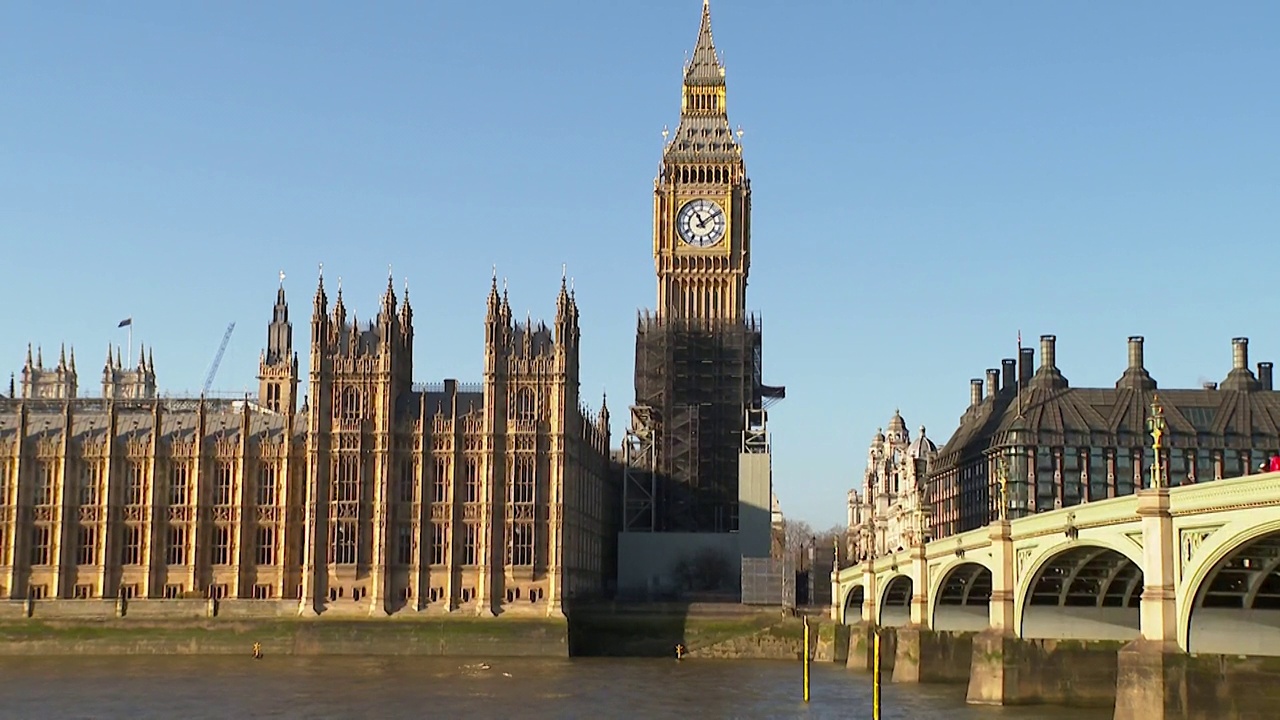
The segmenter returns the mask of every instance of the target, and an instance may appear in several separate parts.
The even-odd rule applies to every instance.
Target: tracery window
[[[472,503],[481,501],[482,494],[478,459],[473,457],[466,458],[466,502]]]
[[[533,389],[526,387],[522,387],[516,392],[515,415],[517,419],[525,421],[532,421],[537,419],[537,408],[536,399]]]
[[[333,404],[335,417],[344,420],[357,420],[363,417],[363,400],[361,392],[355,387],[335,388],[335,395]]]
[[[437,458],[435,464],[435,471],[433,479],[433,502],[442,503],[448,501],[449,474],[449,466],[446,458]]]
[[[330,561],[334,564],[357,564],[358,530],[355,520],[340,520],[332,525],[331,534],[331,556]]]
[[[444,565],[447,561],[447,551],[449,543],[449,525],[446,523],[433,523],[432,540],[432,565]]]
[[[513,463],[509,500],[514,504],[525,504],[535,502],[536,482],[536,468],[535,463],[536,457],[522,455],[516,457]]]
[[[359,458],[353,454],[342,454],[335,461],[335,479],[332,498],[333,502],[358,502],[360,498],[360,469]]]
[[[187,528],[183,526],[171,526],[168,528],[166,548],[166,561],[168,565],[182,565],[186,564],[187,533]]]
[[[397,526],[396,560],[399,565],[406,566],[410,566],[414,564],[414,556],[415,546],[413,534],[413,528],[411,523],[402,523]]]
[[[508,564],[514,566],[529,566],[534,564],[534,530],[532,522],[522,521],[517,521],[511,526],[507,557]]]
[[[462,565],[475,565],[479,563],[479,546],[481,526],[477,524],[469,523],[465,525],[464,551]]]
[[[171,463],[170,471],[169,502],[171,506],[183,506],[187,504],[189,499],[189,467],[187,461],[176,460]]]
[[[258,479],[257,496],[257,505],[261,507],[271,507],[277,504],[277,469],[274,462],[263,462],[260,467]]]
[[[256,563],[260,566],[276,565],[276,535],[274,526],[262,525],[257,528],[256,539]]]
[[[53,461],[40,461],[37,470],[38,476],[35,500],[34,505],[51,505],[55,503],[55,492],[56,468]]]
[[[234,496],[234,469],[230,461],[222,461],[217,463],[216,470],[216,487],[215,504],[221,506],[233,505]]]
[[[126,525],[124,528],[124,540],[122,556],[122,565],[142,565],[143,527],[136,525]]]
[[[399,490],[399,502],[409,504],[413,502],[415,497],[415,464],[412,458],[404,458],[399,465],[401,470],[398,484]]]
[[[141,462],[135,461],[128,462],[127,470],[128,482],[127,488],[126,505],[135,506],[145,505],[145,478],[144,469]]]
[[[49,565],[51,556],[50,549],[51,528],[47,525],[35,525],[32,529],[32,540],[30,550],[30,555],[31,565]]]
[[[77,565],[91,565],[95,564],[96,556],[97,534],[97,528],[91,525],[82,525],[78,526],[76,556]]]
[[[213,531],[212,565],[227,565],[231,564],[231,528],[225,525],[215,525]]]
[[[101,462],[96,459],[87,459],[80,465],[80,474],[79,501],[80,505],[88,507],[99,505],[101,481]],[[0,492],[1,499],[4,492]]]

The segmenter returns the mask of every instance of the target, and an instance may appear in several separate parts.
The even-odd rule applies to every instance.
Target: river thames
[[[277,656],[255,661],[247,657],[205,656],[0,657],[0,718],[128,718],[132,720],[215,718],[423,718],[427,717],[540,718],[871,718],[869,676],[829,664],[813,664],[810,704],[803,704],[799,662],[758,661],[502,658],[489,660],[433,657]],[[1109,710],[1100,711],[1043,707],[983,708],[964,704],[964,686],[910,686],[886,684],[884,720],[1028,720],[1035,718],[1098,720],[1112,716]]]

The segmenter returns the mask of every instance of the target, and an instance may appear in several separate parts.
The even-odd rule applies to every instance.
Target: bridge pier
[[[1011,650],[1011,643],[1015,642],[1015,598],[1014,557],[1011,522],[1007,518],[994,521],[988,528],[992,559],[992,589],[989,604],[989,629],[972,638],[972,654],[967,701],[973,704],[1002,705],[1012,698],[1018,697],[1018,658]]]
[[[849,626],[849,634],[846,669],[869,673],[873,668],[874,638],[877,629],[874,624],[866,621],[861,621]],[[891,656],[882,655],[882,669],[892,669],[892,660]],[[882,651],[886,646],[886,637],[882,636]]]
[[[1141,638],[1126,645],[1118,654],[1115,720],[1178,720],[1191,717],[1187,702],[1187,669],[1189,657],[1177,644],[1176,581],[1174,574],[1176,552],[1168,486],[1137,491],[1137,513],[1140,518],[1143,541],[1142,567],[1144,583],[1140,606]]]
[[[974,633],[956,632],[940,632],[913,624],[896,629],[896,643],[892,682],[897,683],[958,683],[967,681],[970,676]]]

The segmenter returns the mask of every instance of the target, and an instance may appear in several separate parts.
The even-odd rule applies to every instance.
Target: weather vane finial
[[[285,279],[286,275],[284,270],[279,270],[279,279],[281,288],[283,287],[283,283]]]

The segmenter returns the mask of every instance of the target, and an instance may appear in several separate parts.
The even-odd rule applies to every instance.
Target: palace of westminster
[[[631,407],[633,433],[651,445],[628,475],[611,444],[608,409],[586,412],[579,400],[579,307],[562,278],[553,323],[516,322],[495,277],[488,295],[482,382],[413,383],[414,317],[407,291],[399,298],[389,282],[373,320],[357,322],[338,290],[332,304],[321,276],[313,298],[306,370],[302,373],[282,277],[260,361],[256,399],[162,398],[151,351],[126,364],[109,348],[98,397],[84,397],[73,351],[48,367],[38,348],[0,403],[0,598],[30,600],[202,598],[296,602],[299,614],[430,612],[559,614],[571,598],[597,596],[617,584],[625,476],[644,494],[646,537],[678,532],[731,537],[750,526],[768,554],[771,478],[763,431],[763,400],[783,393],[760,383],[760,324],[745,312],[749,251],[750,184],[726,112],[724,71],[712,40],[709,8],[704,1],[697,41],[683,75],[680,124],[665,149],[655,188],[654,249],[659,305],[637,328],[636,406]],[[751,444],[752,509],[739,517],[738,455]],[[638,562],[653,559],[652,545],[637,551]]]

